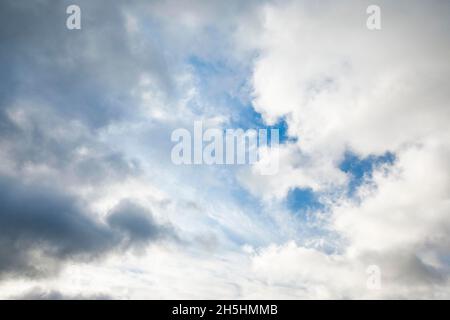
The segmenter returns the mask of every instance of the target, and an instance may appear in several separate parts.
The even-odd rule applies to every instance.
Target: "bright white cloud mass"
[[[66,29],[67,9],[74,1],[11,1],[0,3],[0,298],[235,299],[450,298],[450,38],[450,2],[446,1],[215,1],[75,1],[81,9],[81,29]],[[279,156],[279,169],[276,175],[260,175],[253,165],[176,165],[171,162],[171,132],[178,128],[193,129],[194,121],[202,121],[206,128],[283,128],[279,153],[266,156]],[[381,10],[381,30],[368,30],[366,8],[375,3]],[[369,266],[378,266],[382,283],[376,290],[367,285]]]

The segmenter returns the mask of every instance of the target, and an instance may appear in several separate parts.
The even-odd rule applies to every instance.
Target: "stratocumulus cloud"
[[[73,1],[3,1],[0,8],[0,298],[25,299],[187,298],[449,298],[450,178],[449,38],[450,10],[448,1],[313,2],[300,0],[282,1],[76,1],[81,11],[81,29],[66,28],[67,8]],[[280,148],[266,152],[266,160],[277,163],[276,174],[262,175],[257,165],[175,165],[171,160],[171,133],[178,128],[192,128],[195,122],[224,133],[228,129],[277,129],[280,133]],[[380,7],[380,25],[373,29],[368,28],[368,5]],[[370,269],[379,273],[380,283],[369,285]]]
[[[108,215],[106,223],[101,223],[88,215],[72,196],[66,195],[55,189],[38,187],[32,184],[28,185],[3,177],[0,181],[0,198],[3,210],[0,214],[0,238],[2,258],[0,266],[0,274],[14,275],[32,277],[47,276],[53,272],[57,271],[61,263],[68,260],[88,260],[103,256],[124,245],[128,247],[137,244],[145,244],[163,237],[169,237],[169,228],[158,224],[154,221],[150,212],[131,202],[121,203]]]

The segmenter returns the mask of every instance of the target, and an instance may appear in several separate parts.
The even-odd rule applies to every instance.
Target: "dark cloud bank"
[[[124,201],[111,211],[105,222],[98,221],[89,216],[80,204],[77,199],[56,190],[32,185],[26,185],[10,178],[0,177],[0,277],[9,276],[18,276],[33,277],[48,276],[58,271],[63,263],[70,260],[90,260],[101,257],[113,251],[120,250],[125,250],[132,247],[145,245],[150,242],[173,236],[171,228],[154,221],[151,212],[129,201]]]
[[[10,174],[0,173],[0,280],[12,277],[38,277],[54,275],[67,261],[75,260],[90,261],[115,251],[144,246],[150,242],[173,236],[171,228],[157,223],[149,211],[129,201],[122,202],[110,212],[105,221],[98,221],[80,200],[67,193],[64,186],[69,184],[73,188],[86,183],[93,185],[112,180],[118,181],[137,172],[120,152],[116,152],[98,142],[96,130],[107,125],[112,121],[132,116],[130,90],[143,70],[153,73],[160,82],[169,85],[163,61],[154,50],[132,50],[126,45],[128,37],[124,28],[124,17],[120,9],[124,1],[113,5],[108,1],[82,1],[84,30],[70,32],[65,28],[66,8],[72,1],[0,1],[0,145],[1,164],[6,163],[6,157],[13,163]],[[30,183],[26,172],[21,172],[21,168],[31,164],[48,166],[56,173],[56,177]],[[26,126],[19,126],[9,117],[18,102],[27,119]],[[82,146],[87,146],[91,151],[89,158],[77,159],[73,151]],[[55,129],[67,129],[57,137],[49,133]],[[81,123],[84,131],[73,125],[73,120]],[[51,297],[55,293],[45,293]]]
[[[92,295],[69,295],[57,290],[47,290],[39,287],[35,287],[21,295],[15,296],[10,297],[11,300],[111,300],[114,298],[109,295],[100,293]]]

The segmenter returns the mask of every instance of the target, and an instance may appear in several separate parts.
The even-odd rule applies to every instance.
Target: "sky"
[[[422,1],[251,1],[146,1],[66,0],[5,1],[0,2],[0,299],[449,299],[450,295],[450,69],[450,2],[442,0]],[[262,175],[257,165],[176,165],[171,158],[171,133],[180,127],[192,131],[196,120],[208,128],[231,129],[280,129],[280,145],[264,154],[270,159],[277,157],[279,165],[276,174]],[[66,8],[74,3],[81,9],[81,29],[68,30]],[[380,30],[369,30],[367,6],[376,4],[380,9]],[[374,265],[378,273],[378,287],[368,285]]]

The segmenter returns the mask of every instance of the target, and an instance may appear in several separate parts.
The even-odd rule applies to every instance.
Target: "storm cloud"
[[[166,236],[168,227],[157,223],[149,211],[131,202],[120,204],[108,217],[106,222],[102,222],[90,215],[77,199],[60,191],[50,188],[34,185],[27,185],[6,177],[0,177],[0,201],[2,205],[0,212],[0,275],[6,274],[30,277],[48,276],[58,271],[64,261],[73,260],[87,261],[104,256],[114,250],[132,246],[136,244],[142,245]]]
[[[102,219],[79,194],[84,187],[97,189],[138,176],[141,172],[139,161],[110,146],[101,139],[101,130],[113,122],[135,117],[136,102],[131,92],[135,84],[139,82],[143,70],[152,75],[158,85],[165,90],[170,88],[170,78],[161,55],[157,50],[144,51],[128,46],[131,37],[126,29],[126,15],[122,9],[122,3],[112,6],[107,1],[83,2],[83,22],[89,31],[69,32],[65,27],[66,17],[65,10],[70,1],[57,2],[45,0],[31,3],[7,1],[0,4],[0,79],[0,154],[2,158],[0,169],[0,278],[12,276],[37,277],[55,275],[67,261],[90,261],[104,256],[114,251],[122,251],[137,245],[141,247],[152,241],[173,236],[173,232],[168,226],[159,224],[152,216],[151,211],[128,200],[112,208],[110,216]],[[102,17],[106,17],[112,23],[105,24]],[[147,49],[153,47],[153,43],[145,43]]]

